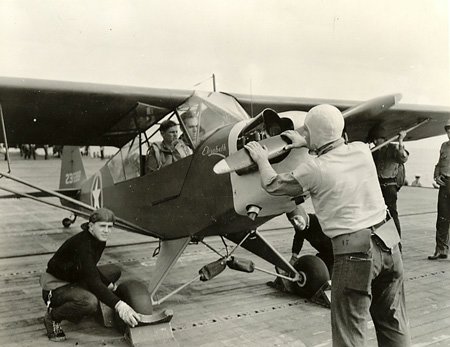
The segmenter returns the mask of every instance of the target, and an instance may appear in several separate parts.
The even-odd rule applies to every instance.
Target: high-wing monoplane
[[[256,267],[252,261],[237,258],[233,255],[236,247],[242,247],[288,273],[285,279],[294,283],[301,294],[312,296],[327,279],[321,264],[307,262],[294,269],[258,230],[258,227],[276,216],[290,211],[305,200],[306,196],[290,197],[271,196],[261,188],[259,174],[243,146],[250,141],[259,141],[267,146],[273,166],[279,172],[290,171],[310,156],[305,149],[285,150],[286,141],[281,134],[285,130],[301,129],[307,111],[316,104],[329,103],[341,109],[345,118],[347,141],[364,141],[373,125],[383,124],[393,138],[401,130],[408,130],[407,140],[415,140],[442,134],[450,112],[448,108],[397,104],[400,95],[388,95],[361,102],[281,97],[256,96],[213,92],[190,91],[8,78],[0,78],[0,102],[4,127],[2,143],[64,144],[59,190],[55,191],[40,189],[38,194],[27,194],[0,187],[14,194],[48,203],[37,195],[59,197],[63,207],[75,215],[86,216],[95,208],[104,206],[113,210],[118,217],[117,224],[127,230],[161,239],[160,251],[149,289],[153,305],[163,303],[171,294],[157,301],[155,294],[170,270],[191,241],[202,242],[218,254],[218,261],[203,266],[198,275],[199,280],[208,280],[217,275],[227,267],[246,272],[258,270],[276,274]],[[193,153],[157,170],[147,170],[148,151],[152,143],[161,141],[159,126],[164,120],[173,120],[180,128],[180,134]],[[80,145],[116,146],[121,149],[92,177],[86,177],[79,150]],[[207,237],[215,235],[231,240],[236,246],[225,251],[213,249],[207,243]],[[189,132],[184,120],[188,113],[197,119],[195,134]],[[1,176],[37,188],[5,171]],[[74,219],[64,219],[64,223],[67,227]]]

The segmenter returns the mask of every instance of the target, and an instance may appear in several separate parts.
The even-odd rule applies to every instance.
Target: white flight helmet
[[[341,112],[334,106],[326,104],[322,104],[314,107],[307,113],[304,124],[309,132],[309,148],[312,150],[316,150],[329,143],[337,140],[342,137],[342,133],[344,128],[344,119]]]

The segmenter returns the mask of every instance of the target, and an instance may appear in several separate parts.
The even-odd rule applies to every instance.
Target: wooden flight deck
[[[281,293],[266,285],[274,277],[260,272],[245,274],[228,269],[211,281],[194,283],[168,299],[161,307],[175,311],[171,324],[173,335],[181,346],[331,346],[330,311],[293,295]],[[0,346],[46,346],[53,345],[46,337],[42,319],[45,311],[39,286],[39,277],[51,255],[67,237],[78,232],[81,219],[68,229],[62,228],[61,219],[69,216],[67,212],[22,199],[0,200]],[[413,346],[450,346],[450,260],[429,261],[426,257],[434,251],[437,189],[404,187],[400,192],[398,204],[403,233],[403,249],[407,306],[411,328]],[[155,259],[152,255],[158,243],[153,239],[116,230],[112,236],[100,263],[118,263],[123,269],[123,279],[138,278],[146,282],[150,280]],[[62,324],[68,339],[57,344],[63,346],[130,346],[123,336],[113,329],[105,328],[94,319],[86,319],[77,325],[67,322]],[[181,257],[161,288],[161,296],[196,276],[202,266],[217,259],[217,255],[202,245],[191,244]],[[59,180],[59,160],[24,160],[13,156],[13,174],[47,188],[55,189]],[[289,257],[293,232],[285,217],[278,217],[260,228],[264,236],[283,254]],[[272,266],[240,249],[238,256],[251,258],[259,266],[270,270]],[[93,173],[104,161],[87,158],[86,163],[87,174]],[[377,346],[372,322],[369,322],[369,346]],[[220,248],[222,243],[218,237],[205,240]],[[314,254],[313,248],[305,244],[303,254]],[[2,178],[0,184],[18,187]],[[0,169],[6,171],[6,165],[2,161]]]

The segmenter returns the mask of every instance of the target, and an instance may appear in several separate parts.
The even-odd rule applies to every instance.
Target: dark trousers
[[[68,284],[51,291],[50,306],[52,309],[52,319],[57,322],[61,322],[63,320],[67,320],[76,323],[86,316],[94,315],[97,311],[99,302],[96,296],[88,290],[87,291],[85,284],[76,282]],[[121,269],[117,266],[113,264],[101,266],[97,267],[109,281],[113,283],[119,279],[121,275]],[[42,296],[45,303],[48,301],[50,292],[46,290],[42,290]]]
[[[449,248],[450,217],[450,192],[447,186],[441,186],[439,189],[437,210],[436,233],[436,253],[444,254],[448,254]],[[446,183],[450,185],[450,182]]]
[[[390,251],[379,239],[371,238],[371,249],[366,253],[354,253],[335,255],[331,292],[331,316],[333,347],[366,346],[367,322],[370,314],[374,324],[379,346],[406,347],[410,346],[410,336],[405,303],[405,295],[403,281],[403,265],[400,251],[397,245]]]
[[[385,203],[394,222],[399,235],[401,238],[401,228],[397,210],[397,187],[395,184],[391,184],[387,185],[381,184],[381,188],[383,196]]]

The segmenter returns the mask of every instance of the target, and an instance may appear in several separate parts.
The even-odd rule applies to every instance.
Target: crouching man
[[[82,231],[65,241],[52,257],[48,263],[46,272],[42,275],[40,281],[44,301],[47,306],[47,311],[44,317],[44,322],[48,338],[52,341],[64,341],[66,337],[60,325],[61,321],[68,320],[75,323],[85,316],[94,315],[97,311],[99,301],[116,310],[120,318],[127,324],[133,327],[137,325],[140,320],[140,315],[114,293],[115,285],[121,274],[120,268],[114,265],[96,266],[105,248],[108,237],[113,228],[115,217],[112,211],[105,208],[99,208],[90,215],[89,222],[82,224]]]
[[[333,251],[331,239],[324,234],[317,217],[315,214],[308,214],[301,206],[297,206],[294,210],[286,214],[287,218],[293,226],[295,231],[292,246],[292,255],[289,261],[293,266],[300,257],[300,252],[302,249],[305,240],[309,242],[314,249],[318,252],[316,256],[323,260],[331,276],[333,265]]]

